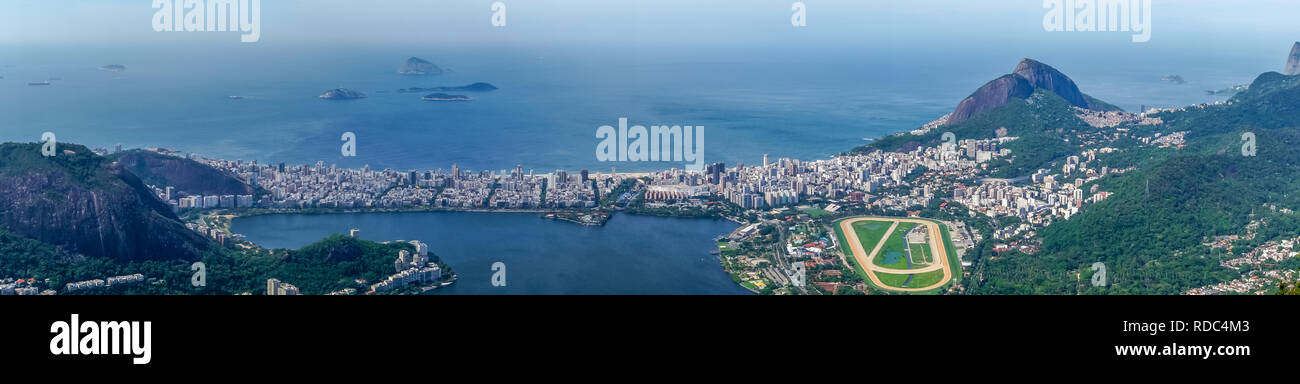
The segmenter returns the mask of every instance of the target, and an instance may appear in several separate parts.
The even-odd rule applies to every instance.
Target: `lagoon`
[[[428,243],[432,252],[444,259],[459,276],[459,280],[451,286],[434,291],[435,294],[746,294],[750,293],[732,281],[713,252],[716,248],[714,238],[732,232],[738,225],[726,220],[648,217],[616,213],[604,227],[590,227],[544,219],[537,213],[410,212],[406,213],[292,214],[263,215],[237,218],[232,225],[232,231],[265,248],[299,248],[336,233],[347,233],[350,228],[360,228],[360,238],[373,241],[418,240]],[[491,286],[492,266],[496,261],[506,264],[506,286]]]

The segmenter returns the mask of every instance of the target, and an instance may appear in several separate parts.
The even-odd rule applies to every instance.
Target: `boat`
[[[41,82],[29,82],[28,85],[31,86],[46,86],[51,85],[51,81],[43,81]]]

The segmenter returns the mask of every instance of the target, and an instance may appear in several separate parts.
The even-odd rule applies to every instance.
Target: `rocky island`
[[[469,101],[473,99],[463,95],[454,95],[442,93],[434,93],[423,96],[422,100],[429,101]]]
[[[335,100],[345,100],[366,98],[367,96],[363,93],[348,89],[342,88],[330,90],[318,96],[322,99]]]
[[[415,87],[400,89],[397,92],[406,93],[433,92],[485,92],[497,90],[498,88],[491,84],[482,82],[478,82],[463,86],[444,86],[427,88]]]
[[[416,57],[411,57],[399,68],[398,73],[404,75],[429,75],[440,74],[444,71],[432,62]]]
[[[101,70],[111,72],[121,72],[126,70],[126,67],[124,65],[112,64],[110,65],[105,65],[100,67]]]
[[[1185,84],[1185,80],[1179,75],[1169,75],[1162,78],[1162,81],[1173,84]]]

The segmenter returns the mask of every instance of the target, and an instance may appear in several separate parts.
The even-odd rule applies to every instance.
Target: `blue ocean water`
[[[430,250],[449,264],[458,275],[459,280],[451,286],[434,291],[439,294],[741,294],[749,292],[733,282],[710,251],[717,249],[712,239],[736,229],[735,223],[724,220],[664,218],[616,214],[604,227],[591,227],[543,219],[536,213],[422,212],[418,213],[390,213],[254,216],[235,219],[232,230],[247,235],[249,240],[268,248],[299,248],[334,233],[347,233],[350,228],[361,228],[360,238],[376,241],[408,240],[417,239],[430,244]],[[491,284],[494,262],[505,263],[506,286],[498,287]]]
[[[23,46],[0,49],[0,141],[37,141],[45,130],[56,133],[60,141],[99,147],[165,147],[220,158],[308,164],[321,161],[342,166],[404,169],[447,169],[456,162],[464,169],[512,169],[516,164],[540,172],[563,169],[642,171],[682,166],[678,163],[601,163],[595,159],[595,129],[627,117],[631,123],[705,126],[705,161],[757,164],[764,154],[813,160],[843,152],[877,137],[917,127],[950,111],[957,103],[984,82],[1010,71],[1021,57],[1037,57],[1073,77],[1087,93],[1134,111],[1141,105],[1170,106],[1223,100],[1200,92],[1245,83],[1272,66],[1273,56],[1228,59],[1150,54],[1124,60],[1072,50],[1011,49],[932,52],[899,48],[863,50],[826,46],[801,47],[636,45],[478,46],[399,47],[385,46],[282,46],[268,43],[251,45],[114,47]],[[400,88],[466,84],[486,81],[501,89],[486,93],[469,93],[471,102],[426,102],[419,93],[397,93]],[[438,76],[404,77],[395,71],[409,56],[422,57],[452,71]],[[339,86],[369,94],[362,100],[325,101],[316,96]],[[349,131],[358,134],[358,157],[340,157],[341,133]],[[1189,83],[1175,86],[1158,80],[1168,74],[1181,74]],[[122,73],[99,71],[104,64],[127,65]],[[51,87],[26,85],[54,77]]]

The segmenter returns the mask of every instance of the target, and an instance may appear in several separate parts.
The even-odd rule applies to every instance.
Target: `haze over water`
[[[1201,92],[1246,83],[1264,71],[1280,69],[1296,29],[1267,20],[1250,20],[1253,28],[1221,33],[1234,23],[1232,6],[1156,2],[1152,42],[1132,44],[1126,33],[1047,33],[1041,28],[1042,8],[1012,2],[974,5],[946,1],[885,3],[830,2],[810,4],[809,27],[791,28],[787,3],[737,5],[726,2],[559,2],[548,7],[512,3],[509,26],[497,30],[488,25],[489,11],[463,2],[391,2],[380,6],[338,1],[266,3],[261,42],[240,44],[236,33],[154,33],[147,22],[154,11],[137,1],[67,2],[56,12],[44,12],[45,2],[18,1],[10,5],[0,61],[0,141],[37,141],[44,131],[56,132],[60,141],[99,147],[166,147],[217,158],[305,164],[323,161],[342,166],[405,169],[512,169],[517,164],[539,172],[568,169],[641,171],[680,167],[681,163],[603,163],[595,160],[595,129],[627,117],[631,123],[705,126],[705,161],[756,164],[765,155],[813,160],[829,157],[881,136],[915,128],[946,113],[984,82],[1011,71],[1020,58],[1031,57],[1054,66],[1073,78],[1085,92],[1134,112],[1141,106],[1176,106],[1221,100]],[[465,84],[488,81],[501,89],[490,93],[466,93],[474,102],[422,102],[420,93],[397,93],[399,88]],[[437,76],[408,77],[395,74],[403,59],[423,57],[453,72]],[[369,99],[325,102],[316,96],[338,86],[365,92]],[[358,157],[340,157],[341,133],[358,134]],[[122,74],[97,70],[105,63],[128,66]],[[1165,84],[1159,78],[1177,73],[1187,84]],[[48,87],[26,86],[26,82],[59,77]],[[1263,2],[1272,7],[1297,8],[1295,4]],[[12,15],[39,15],[34,21]]]

